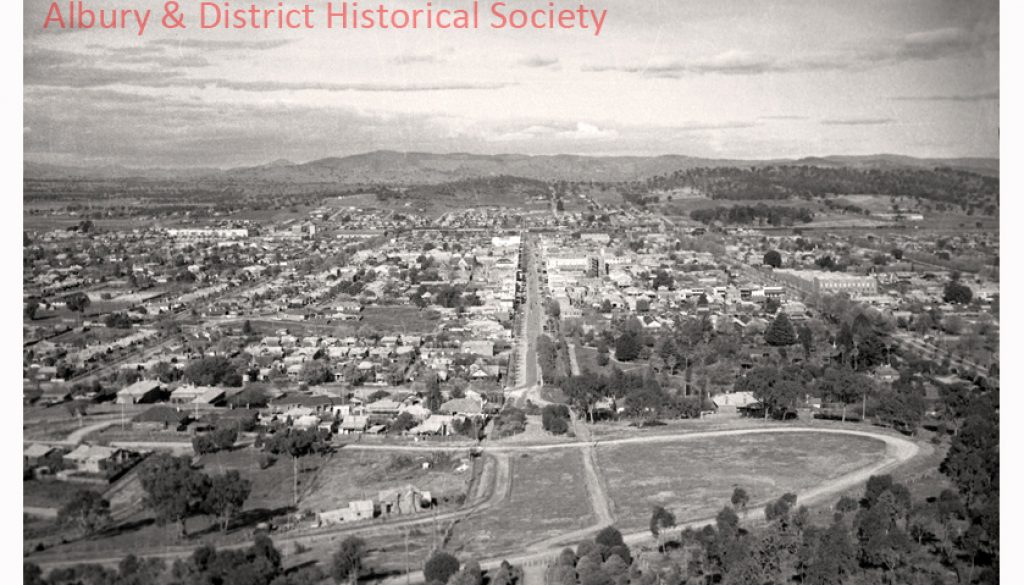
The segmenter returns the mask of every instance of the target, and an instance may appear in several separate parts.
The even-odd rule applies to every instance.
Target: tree
[[[83,419],[87,412],[90,402],[84,399],[77,399],[66,403],[66,408],[71,416],[78,418],[79,426],[81,426]]]
[[[58,511],[58,523],[65,526],[73,526],[79,528],[84,534],[89,535],[95,533],[108,525],[111,519],[110,508],[110,503],[97,492],[89,490],[79,490]]]
[[[447,552],[441,551],[436,551],[427,561],[424,568],[424,577],[427,583],[438,581],[445,584],[451,576],[458,572],[460,564],[457,558]]]
[[[389,424],[388,431],[391,433],[402,433],[415,427],[418,423],[414,417],[408,412],[402,412]]]
[[[731,499],[731,503],[734,507],[745,511],[750,499],[748,494],[744,488],[740,487],[735,487]]]
[[[656,290],[663,286],[670,289],[674,283],[674,279],[667,271],[659,269],[655,274],[652,281],[652,288]]]
[[[794,344],[797,340],[793,327],[787,315],[783,312],[779,312],[773,321],[769,326],[765,333],[765,342],[771,346],[782,347],[788,346]]]
[[[810,327],[805,323],[799,328],[797,338],[798,336],[798,341],[804,350],[805,359],[810,359],[814,346],[814,336]]]
[[[366,553],[366,545],[363,539],[353,536],[349,536],[342,541],[332,558],[331,575],[335,582],[340,584],[346,580],[353,584],[358,580]]]
[[[277,433],[272,440],[267,443],[267,450],[275,454],[288,454],[293,460],[293,505],[298,505],[298,487],[297,483],[298,469],[298,458],[321,450],[325,448],[317,429],[299,430],[293,429]]]
[[[805,381],[801,377],[802,370],[783,369],[766,366],[762,366],[749,371],[742,377],[738,379],[734,387],[736,391],[750,391],[754,397],[764,405],[764,418],[771,416],[781,417],[795,409],[797,401],[803,394],[805,389]]]
[[[42,575],[42,571],[39,566],[33,563],[28,562],[23,565],[23,585],[46,585],[46,581]],[[572,583],[576,583],[574,579]]]
[[[570,404],[580,412],[587,413],[591,423],[593,420],[593,406],[604,396],[606,389],[606,378],[590,372],[586,372],[579,376],[571,376],[563,381],[561,388],[568,398]]]
[[[470,561],[465,564],[461,570],[449,579],[448,585],[482,585],[483,577],[479,563],[475,561]]]
[[[190,456],[175,457],[165,453],[161,453],[151,456],[139,469],[139,479],[145,493],[144,504],[155,512],[157,523],[162,524],[169,522],[179,522],[181,535],[186,535],[185,519],[191,515],[202,510],[210,485],[210,479],[204,474],[192,468]]]
[[[847,406],[866,395],[867,391],[873,384],[869,379],[846,368],[827,368],[818,383],[819,390],[824,398],[829,401],[842,403],[842,421],[845,422]]]
[[[790,512],[795,505],[798,497],[792,493],[787,493],[766,505],[764,512],[765,519],[769,522],[777,520],[786,520]]]
[[[237,368],[229,359],[219,356],[195,359],[189,362],[184,371],[183,376],[186,380],[197,386],[241,386],[241,376]]]
[[[660,542],[659,537],[663,529],[672,529],[676,524],[676,520],[674,514],[661,506],[654,506],[650,522],[650,530],[656,541]]]
[[[642,346],[638,335],[632,332],[625,332],[616,339],[615,348],[615,356],[617,360],[626,362],[635,360],[639,357]]]
[[[229,449],[233,447],[237,439],[238,433],[237,427],[229,426],[193,437],[193,449],[199,454],[207,454]]]
[[[763,260],[763,264],[770,266],[774,268],[780,268],[782,265],[782,261],[781,254],[775,250],[771,250],[764,254]]]
[[[856,551],[849,537],[845,526],[840,522],[834,522],[820,537],[814,555],[807,568],[804,582],[810,585],[842,585],[850,581],[857,567],[856,562]]]
[[[38,311],[40,304],[38,300],[33,298],[27,301],[24,306],[24,316],[30,320],[34,320]]]
[[[315,359],[307,362],[303,365],[302,370],[301,377],[304,382],[311,386],[323,384],[331,381],[335,378],[325,360]]]
[[[607,526],[597,533],[594,539],[595,543],[603,547],[612,548],[625,545],[623,537],[620,531],[613,526]]]
[[[241,511],[251,492],[252,484],[250,480],[242,478],[237,470],[229,470],[225,474],[213,477],[210,482],[204,505],[206,511],[220,518],[222,531],[226,531],[229,526],[232,516]]]
[[[973,297],[973,293],[969,287],[955,280],[952,280],[945,285],[943,293],[943,298],[944,302],[955,304],[961,304],[965,305],[970,303]]]
[[[76,292],[65,298],[65,303],[68,309],[74,312],[84,315],[84,312],[91,303],[91,299],[84,293],[80,292]]]

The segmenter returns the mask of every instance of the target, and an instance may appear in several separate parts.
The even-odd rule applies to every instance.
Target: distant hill
[[[999,160],[987,158],[926,159],[886,154],[864,156],[832,156],[797,159],[751,160],[709,159],[678,155],[649,156],[589,156],[567,155],[539,156],[509,154],[487,155],[452,153],[445,154],[385,151],[377,151],[351,156],[325,158],[303,163],[279,160],[263,165],[222,170],[205,168],[183,169],[141,169],[116,166],[92,167],[71,167],[24,162],[25,178],[31,180],[96,180],[123,179],[231,181],[306,184],[322,183],[354,185],[372,183],[403,184],[435,184],[468,179],[507,176],[538,180],[597,181],[615,182],[640,180],[677,171],[701,167],[756,167],[772,165],[795,165],[873,168],[929,168],[944,166],[991,176],[999,176]]]

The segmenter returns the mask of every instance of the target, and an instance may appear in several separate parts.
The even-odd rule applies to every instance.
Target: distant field
[[[751,505],[760,504],[789,492],[797,492],[849,473],[877,461],[886,452],[884,443],[870,438],[845,435],[787,433],[696,439],[687,442],[668,444],[622,445],[598,448],[598,462],[606,480],[618,527],[639,528],[647,526],[653,505],[663,505],[680,518],[692,519],[711,516],[728,503],[734,487],[743,487],[751,497]]]
[[[538,452],[512,456],[512,491],[509,499],[483,514],[456,524],[448,549],[462,556],[480,558],[485,553],[521,551],[524,544],[541,540],[564,532],[587,527],[595,521],[586,488],[583,482],[584,472],[581,454],[576,448],[549,452]]]

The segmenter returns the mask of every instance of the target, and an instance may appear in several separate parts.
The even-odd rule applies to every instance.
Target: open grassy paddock
[[[351,501],[376,498],[380,491],[410,485],[420,490],[429,491],[442,508],[457,506],[465,494],[472,474],[472,464],[462,455],[430,452],[422,449],[408,452],[392,452],[349,450],[342,449],[330,457],[310,484],[300,503],[300,508],[323,512],[344,507]],[[290,467],[290,461],[279,461],[278,465],[285,463]],[[457,472],[464,462],[467,468]]]
[[[582,457],[578,449],[563,449],[511,455],[512,483],[510,496],[495,508],[457,523],[448,548],[468,558],[480,558],[497,553],[521,551],[524,545],[573,530],[587,527],[595,521],[586,488],[583,482],[584,473]]]
[[[605,446],[598,448],[598,462],[613,503],[617,527],[636,530],[647,525],[653,505],[664,505],[680,520],[710,517],[728,503],[734,487],[743,487],[751,497],[751,507],[776,498],[787,492],[797,492],[829,481],[878,461],[885,454],[885,445],[877,440],[859,436],[804,433],[760,434],[695,439],[678,443]]]

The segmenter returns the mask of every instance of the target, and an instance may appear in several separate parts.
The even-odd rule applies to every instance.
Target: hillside
[[[781,165],[806,165],[824,167],[889,168],[913,168],[928,169],[941,166],[998,177],[999,159],[970,158],[958,159],[922,159],[893,155],[815,157],[806,159],[750,160],[707,159],[678,155],[647,157],[618,156],[604,157],[569,155],[537,156],[508,154],[498,155],[411,153],[377,151],[353,156],[327,158],[301,163],[279,160],[265,165],[224,170],[202,168],[180,169],[136,169],[116,166],[94,167],[72,167],[24,162],[26,180],[111,179],[131,178],[160,180],[179,179],[214,181],[351,185],[373,183],[396,184],[436,184],[476,178],[512,176],[545,181],[561,180],[614,182],[643,180],[655,176],[704,167],[757,167]]]

